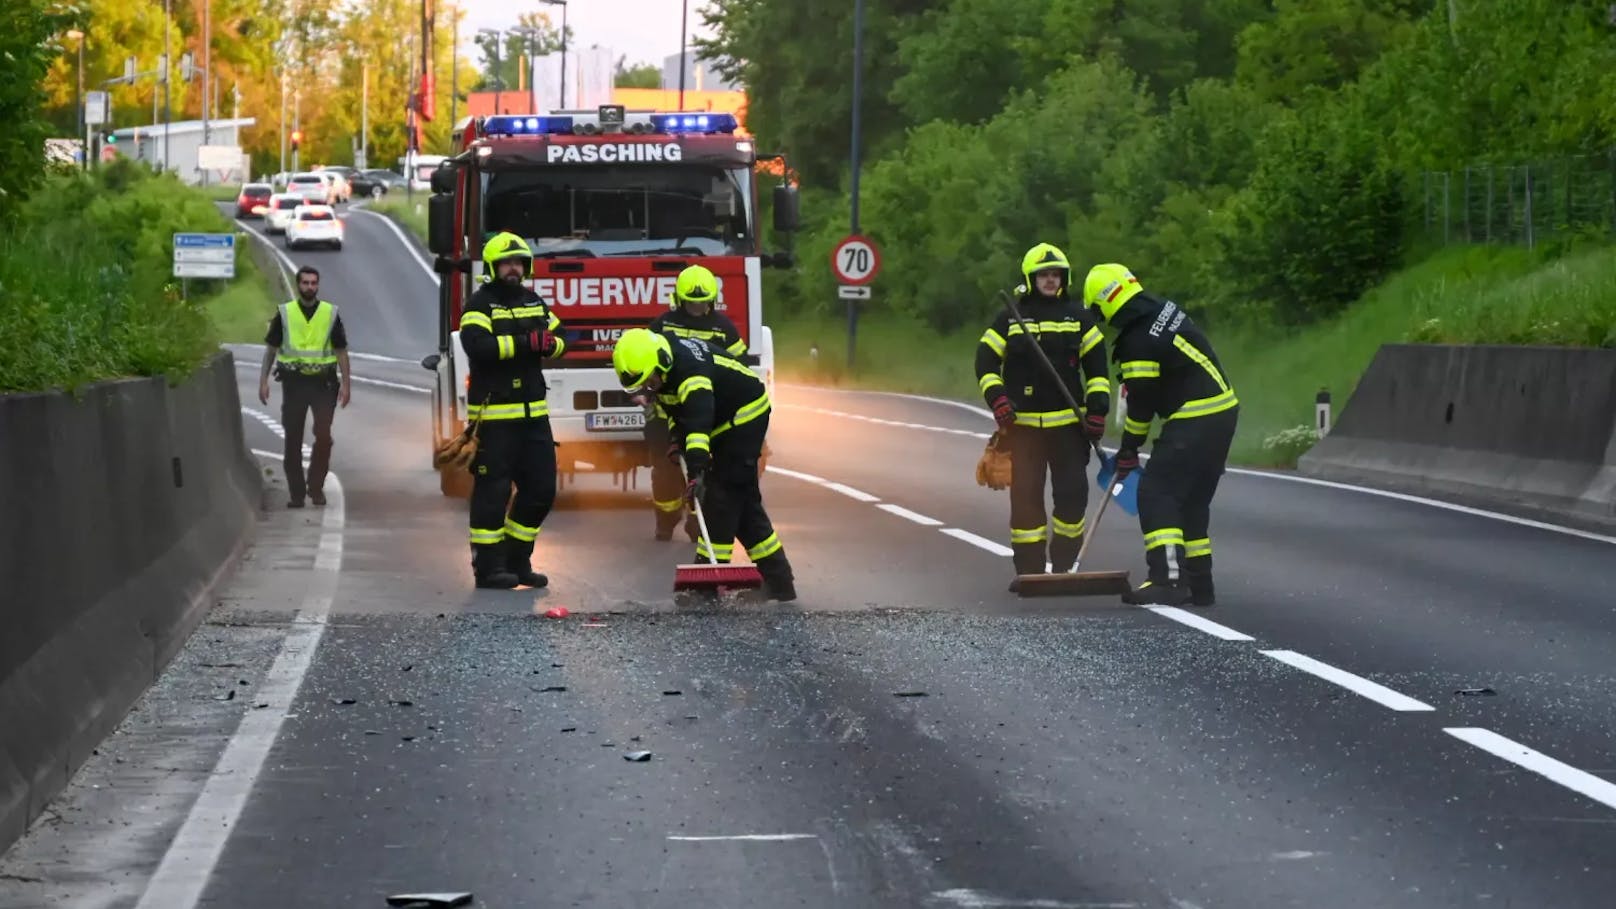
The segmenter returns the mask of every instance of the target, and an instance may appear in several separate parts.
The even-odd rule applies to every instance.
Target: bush
[[[20,209],[11,230],[0,236],[0,322],[14,326],[37,326],[37,330],[0,332],[0,392],[69,388],[119,376],[186,375],[217,349],[203,299],[217,282],[193,282],[188,299],[181,299],[179,284],[169,276],[174,231],[229,231],[229,221],[201,194],[168,175],[154,175],[139,165],[123,160],[92,173],[51,177]]]
[[[1266,438],[1262,446],[1275,466],[1294,467],[1301,456],[1313,447],[1320,439],[1317,429],[1305,424],[1278,432]]]

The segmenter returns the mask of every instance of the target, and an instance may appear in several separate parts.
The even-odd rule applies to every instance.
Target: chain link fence
[[[1616,150],[1602,154],[1556,158],[1515,165],[1487,165],[1450,171],[1426,171],[1421,176],[1424,204],[1423,225],[1428,238],[1445,243],[1492,243],[1524,245],[1529,248],[1571,234],[1616,235]]]

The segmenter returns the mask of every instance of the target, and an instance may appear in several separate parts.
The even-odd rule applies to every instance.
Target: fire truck
[[[565,355],[546,363],[549,402],[562,484],[581,472],[609,474],[620,489],[634,485],[637,468],[651,465],[644,438],[645,412],[623,393],[610,365],[612,347],[625,329],[646,325],[669,306],[678,273],[695,261],[707,267],[720,279],[718,310],[731,318],[748,345],[748,363],[773,391],[772,335],[763,321],[762,268],[792,266],[791,238],[798,227],[798,197],[782,155],[760,155],[729,113],[629,111],[620,105],[604,105],[595,110],[466,118],[454,129],[454,152],[432,174],[428,212],[430,249],[439,275],[437,352],[421,361],[436,377],[432,401],[433,449],[465,428],[469,374],[458,331],[461,308],[482,278],[481,246],[491,234],[507,230],[525,238],[535,254],[532,288],[552,306],[564,325]],[[772,189],[772,222],[779,249],[765,252],[759,225],[758,171],[760,162],[775,162],[782,181]],[[470,478],[462,471],[440,471],[440,487],[447,496],[469,496]]]

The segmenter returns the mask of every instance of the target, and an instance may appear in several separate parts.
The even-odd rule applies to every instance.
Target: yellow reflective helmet
[[[676,308],[687,302],[707,303],[715,306],[718,295],[718,281],[710,270],[700,264],[693,264],[684,269],[678,276],[673,299],[670,303]]]
[[[654,371],[665,371],[671,367],[673,358],[670,344],[666,337],[649,329],[636,327],[625,331],[615,344],[612,355],[613,368],[622,387],[629,393],[642,391]]]
[[[1142,290],[1140,283],[1127,267],[1113,262],[1092,267],[1086,278],[1084,289],[1084,304],[1096,310],[1108,324],[1125,303]]]
[[[1070,284],[1070,265],[1065,255],[1060,249],[1049,243],[1039,243],[1027,251],[1023,258],[1021,266],[1025,281],[1025,286],[1029,289],[1035,289],[1036,285],[1033,277],[1037,272],[1053,268],[1063,271],[1062,290]]]
[[[492,281],[498,262],[513,258],[519,258],[527,260],[523,277],[532,278],[532,256],[531,249],[521,237],[509,232],[498,232],[488,239],[484,246],[482,256],[485,268],[481,279],[485,282]]]

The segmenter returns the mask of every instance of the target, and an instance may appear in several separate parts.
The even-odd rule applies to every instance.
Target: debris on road
[[[564,692],[567,690],[567,686],[558,685],[552,685],[541,689],[537,689],[540,693],[557,692]]]
[[[925,697],[929,696],[927,692],[923,691],[901,691],[893,693],[895,697]]]
[[[356,699],[352,698],[332,698],[332,704],[347,706],[348,705],[353,705],[357,703]]]
[[[221,701],[230,701],[234,699],[235,695],[235,689],[232,688],[222,695],[215,696],[214,700]]]
[[[561,619],[566,618],[571,614],[566,607],[558,606],[549,609],[544,612],[544,617],[552,619]]]
[[[392,705],[402,707],[413,707],[413,701],[404,699],[398,699],[390,702]]]
[[[1455,691],[1455,695],[1466,696],[1496,696],[1497,692],[1489,687],[1479,687],[1475,688],[1466,688]]]
[[[624,759],[628,761],[637,762],[648,762],[651,758],[653,752],[647,751],[632,751],[624,754]]]
[[[681,696],[683,691],[675,689],[671,689],[669,690],[664,690],[662,693],[663,696]]]

